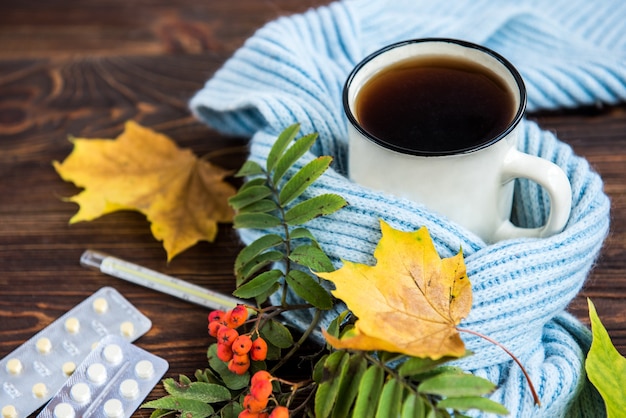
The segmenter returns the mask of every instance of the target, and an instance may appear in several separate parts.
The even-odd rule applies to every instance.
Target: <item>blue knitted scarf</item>
[[[600,250],[609,227],[609,203],[599,176],[566,144],[526,119],[519,149],[554,162],[567,173],[573,188],[573,211],[564,232],[545,239],[513,239],[487,245],[470,232],[415,203],[361,187],[346,178],[347,124],[341,105],[341,90],[347,74],[364,56],[394,41],[423,37],[454,37],[482,44],[506,56],[522,74],[528,89],[529,111],[618,102],[626,99],[626,1],[616,0],[487,1],[347,0],[301,14],[276,20],[259,29],[191,100],[191,108],[197,117],[226,134],[251,137],[250,159],[263,163],[276,135],[289,124],[301,122],[303,133],[319,132],[321,138],[301,163],[323,154],[336,157],[332,169],[313,185],[307,197],[327,192],[341,194],[350,205],[332,216],[318,219],[308,225],[326,252],[339,264],[340,259],[373,264],[372,253],[380,237],[379,222],[380,217],[397,229],[411,231],[427,225],[441,257],[453,256],[462,246],[473,291],[473,310],[460,326],[486,334],[504,344],[518,356],[527,369],[540,395],[542,407],[536,407],[520,370],[501,349],[478,338],[463,336],[468,349],[476,354],[458,363],[464,368],[499,385],[492,398],[508,407],[512,417],[552,417],[595,418],[605,416],[603,402],[585,377],[584,360],[591,341],[588,330],[564,310],[580,290]],[[531,228],[545,223],[550,199],[537,184],[522,180],[516,182],[513,216],[517,223]],[[239,234],[247,244],[264,232],[248,230]],[[307,313],[290,318],[297,325],[308,323]]]

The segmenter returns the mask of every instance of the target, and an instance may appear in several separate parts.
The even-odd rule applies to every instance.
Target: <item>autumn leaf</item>
[[[202,240],[213,241],[217,235],[217,222],[232,222],[233,213],[227,202],[228,198],[235,194],[235,188],[223,181],[229,172],[197,157],[188,149],[181,149],[168,137],[129,121],[123,133],[115,139],[90,139],[76,138],[72,139],[74,147],[70,155],[61,163],[53,162],[55,169],[62,178],[85,190],[67,199],[78,204],[79,209],[69,222],[90,221],[108,213],[121,210],[135,210],[145,214],[151,225],[151,232],[157,240],[162,241],[169,261],[176,255]]]
[[[317,274],[335,284],[334,296],[343,300],[358,319],[353,328],[339,339],[325,333],[327,340],[333,347],[368,351],[381,350],[437,359],[446,356],[460,357],[466,353],[465,346],[455,326],[470,312],[472,302],[471,287],[466,271],[461,250],[455,257],[441,259],[438,255],[426,227],[414,232],[397,231],[381,220],[382,237],[373,253],[378,264],[371,266],[345,261],[342,267],[334,272]]]
[[[616,418],[622,416],[626,407],[626,399],[624,396],[624,387],[626,387],[626,358],[623,357],[614,346],[606,329],[603,325],[599,317],[592,301],[588,299],[589,316],[590,318],[593,337],[591,347],[587,356],[585,367],[589,379],[601,395],[604,400],[607,411],[607,418]]]

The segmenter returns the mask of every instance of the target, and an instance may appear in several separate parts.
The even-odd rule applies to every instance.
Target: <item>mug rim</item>
[[[351,71],[344,84],[342,95],[343,108],[350,124],[365,138],[386,149],[409,155],[420,156],[448,156],[471,153],[488,147],[498,142],[509,135],[517,126],[523,118],[527,103],[527,92],[522,76],[518,71],[506,58],[494,51],[484,46],[463,40],[450,38],[418,38],[405,40],[393,43],[381,48],[362,59]],[[519,90],[519,103],[514,117],[504,130],[494,137],[468,147],[459,149],[439,151],[427,151],[399,146],[372,134],[363,128],[352,111],[349,98],[349,91],[353,81],[359,71],[373,59],[391,50],[416,43],[451,43],[467,48],[477,50],[490,56],[500,63],[512,76]]]

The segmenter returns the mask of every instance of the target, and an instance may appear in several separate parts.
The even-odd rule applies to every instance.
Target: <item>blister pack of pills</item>
[[[132,344],[122,337],[110,335],[104,338],[96,348],[92,351],[39,414],[37,418],[72,418],[76,417],[111,418],[129,418],[166,372],[169,366],[167,361]]]
[[[151,329],[151,321],[137,309],[116,290],[110,287],[103,287],[57,319],[6,356],[0,362],[0,407],[2,418],[21,418],[26,417],[38,409],[57,391],[103,337],[110,335],[118,335],[129,341],[133,341]]]

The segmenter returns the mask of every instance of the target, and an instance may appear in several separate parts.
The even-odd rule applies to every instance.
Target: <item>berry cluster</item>
[[[260,336],[253,340],[251,334],[244,334],[240,335],[236,328],[242,325],[248,319],[248,312],[246,307],[241,304],[230,310],[225,312],[220,310],[216,310],[211,312],[208,317],[208,329],[210,335],[217,338],[217,355],[220,360],[228,363],[228,369],[234,373],[242,375],[247,371],[250,366],[250,361],[260,361],[265,360],[267,353],[267,344]]]
[[[266,409],[273,390],[272,383],[274,379],[269,372],[263,370],[257,372],[252,376],[251,381],[250,393],[244,397],[243,405],[244,409],[238,416],[238,418],[288,418],[290,414],[286,406],[276,406],[270,414]]]

